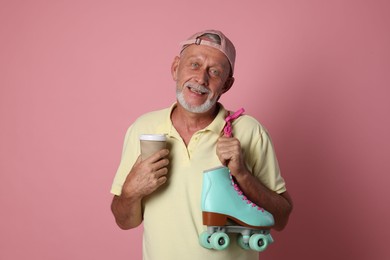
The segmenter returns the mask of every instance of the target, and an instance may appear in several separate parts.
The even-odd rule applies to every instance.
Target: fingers
[[[144,160],[139,156],[136,161],[127,177],[122,190],[123,191],[128,193],[137,194],[141,197],[151,194],[153,192],[167,181],[169,159],[165,157],[169,154],[169,150],[163,149],[150,156],[150,157]]]
[[[231,156],[237,156],[241,154],[241,145],[238,139],[234,138],[230,138],[222,137],[218,140],[216,149],[218,155],[225,155],[223,156],[225,159],[229,159],[230,158],[225,158],[226,156],[230,157]]]
[[[222,164],[229,167],[230,168],[234,169],[238,169],[241,167],[242,157],[241,145],[238,139],[234,138],[220,137],[217,143],[217,147],[216,149],[217,155]]]
[[[169,165],[169,159],[165,158],[169,153],[169,150],[165,149],[162,150],[157,152],[147,159],[144,163],[146,163],[148,168],[147,172],[157,179],[157,183],[155,183],[159,186],[166,182],[167,177],[164,177],[168,174],[168,170],[167,166]]]
[[[169,154],[169,150],[167,149],[163,149],[159,151],[158,151],[143,161],[150,163],[153,163],[158,161],[165,157]]]
[[[167,168],[163,168],[155,172],[155,176],[157,179],[158,180],[166,180],[162,183],[166,183],[164,182],[168,179],[167,178],[166,176],[168,172]]]
[[[146,189],[149,190],[148,194],[152,193],[165,183],[167,180],[168,168],[167,170],[167,165],[166,163],[165,167],[159,168],[157,170],[153,171],[148,174],[150,176],[147,178],[146,185]],[[158,162],[159,164],[161,161],[165,161],[168,162],[167,158]]]
[[[155,173],[161,169],[168,167],[169,161],[167,158],[164,158],[169,154],[169,150],[165,149],[162,150],[157,152],[142,162],[145,168],[147,168],[147,172],[154,173]]]
[[[157,175],[159,176],[167,174],[168,170],[167,167],[169,163],[169,160],[167,159],[163,159],[159,161],[152,166],[152,172],[155,173],[156,177]]]

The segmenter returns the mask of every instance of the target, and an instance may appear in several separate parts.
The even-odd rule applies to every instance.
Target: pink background
[[[158,1],[48,1],[0,0],[0,259],[141,259],[141,228],[122,232],[115,224],[109,208],[111,199],[109,189],[120,158],[123,138],[127,127],[135,118],[144,112],[168,106],[174,101],[174,84],[170,75],[170,64],[178,49],[178,43],[196,31],[207,28],[221,29],[235,42],[238,52],[234,87],[221,100],[232,111],[242,106],[265,125],[271,133],[283,173],[295,202],[295,208],[288,227],[281,233],[273,232],[276,241],[259,259],[389,259],[389,216],[389,147],[390,21],[388,1],[307,0],[287,1],[186,1],[180,0]]]

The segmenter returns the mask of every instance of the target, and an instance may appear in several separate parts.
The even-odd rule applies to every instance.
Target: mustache
[[[184,85],[184,87],[191,88],[197,91],[205,94],[209,94],[210,92],[210,90],[204,86],[196,83],[190,82],[186,82]]]

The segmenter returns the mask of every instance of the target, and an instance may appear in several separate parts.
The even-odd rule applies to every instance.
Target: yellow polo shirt
[[[202,224],[201,195],[203,171],[221,165],[216,153],[216,144],[225,124],[226,110],[220,104],[220,111],[212,123],[204,129],[197,132],[193,135],[187,147],[172,124],[170,116],[175,104],[169,108],[148,113],[140,117],[129,128],[125,137],[121,161],[112,185],[111,194],[120,195],[123,183],[140,153],[139,136],[143,134],[159,134],[163,133],[167,135],[170,161],[168,179],[167,183],[143,200],[144,214],[143,259],[148,260],[197,260],[201,259],[214,260],[244,260],[258,259],[258,253],[254,251],[241,249],[236,242],[236,234],[232,234],[229,247],[225,250],[221,251],[205,249],[198,243],[198,236],[207,228]],[[247,115],[243,115],[233,121],[233,135],[240,140],[248,169],[265,185],[278,193],[286,192],[285,183],[280,174],[278,164],[271,141],[266,131],[254,118]]]

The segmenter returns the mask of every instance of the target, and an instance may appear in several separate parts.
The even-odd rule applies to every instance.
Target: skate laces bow
[[[228,137],[231,137],[232,135],[232,121],[236,119],[240,116],[245,112],[244,108],[242,108],[240,109],[234,113],[230,115],[228,115],[225,119],[226,124],[224,128],[224,135]]]

